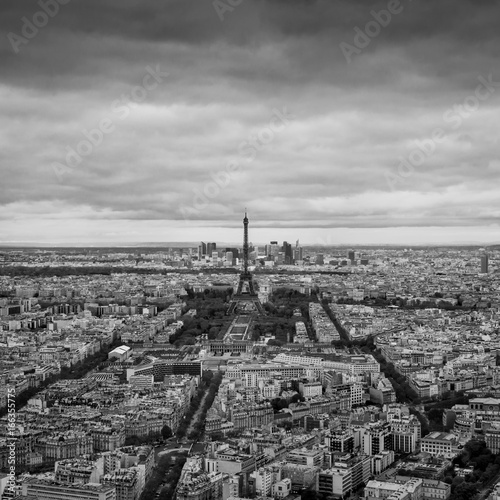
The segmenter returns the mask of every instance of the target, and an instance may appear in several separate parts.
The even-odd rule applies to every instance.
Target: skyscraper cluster
[[[216,261],[221,259],[229,264],[234,265],[237,263],[237,259],[241,257],[239,249],[235,247],[231,247],[217,248],[217,243],[213,242],[208,242],[206,243],[202,241],[198,247],[198,260],[207,259],[212,261]]]
[[[263,254],[259,255],[259,248],[251,243],[248,244],[248,256],[249,262],[253,262],[258,259],[262,259],[280,265],[293,265],[303,260],[303,250],[298,239],[294,245],[285,241],[280,245],[277,241],[270,241],[270,243],[264,246],[264,250]],[[243,258],[243,250],[233,247],[218,248],[216,242],[208,242],[206,243],[202,241],[198,247],[198,256],[199,260],[206,259],[214,260],[221,259],[228,261],[232,260],[235,265],[237,259]]]
[[[298,261],[301,261],[303,257],[303,252],[302,247],[299,246],[299,240],[297,240],[294,247],[286,241],[280,246],[277,241],[272,241],[267,245],[265,247],[265,255],[267,260],[271,260],[279,264],[291,265]]]

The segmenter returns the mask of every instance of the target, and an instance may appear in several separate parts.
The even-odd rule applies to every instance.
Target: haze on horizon
[[[493,0],[399,1],[256,0],[205,2],[190,0],[73,0],[58,4],[58,12],[30,38],[20,43],[24,25],[42,10],[38,1],[1,1],[0,86],[0,243],[86,244],[161,241],[240,241],[243,210],[249,208],[251,241],[298,240],[305,244],[500,244],[500,210],[499,181],[500,36],[498,30],[500,11]],[[397,13],[359,48],[354,38],[389,5],[399,5]],[[88,153],[82,145],[88,131],[96,142]],[[82,150],[81,161],[67,162],[69,151]],[[103,125],[102,140],[91,131]],[[346,43],[355,48],[346,58]],[[431,139],[439,129],[440,141]]]

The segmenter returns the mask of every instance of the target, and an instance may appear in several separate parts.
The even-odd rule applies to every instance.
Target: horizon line
[[[11,247],[20,248],[46,247],[63,248],[82,248],[86,247],[105,248],[115,248],[158,247],[169,246],[182,248],[187,246],[194,248],[198,247],[202,240],[198,241],[170,241],[148,242],[126,242],[122,243],[114,242],[83,242],[79,243],[63,242],[52,242],[22,241],[0,242],[0,248],[7,248]],[[339,243],[335,244],[331,243],[312,243],[306,242],[299,245],[301,247],[328,247],[332,248],[339,247],[404,247],[412,248],[431,247],[489,247],[500,246],[500,241],[495,243],[477,242],[455,242],[427,243],[423,242],[418,244],[398,243]],[[228,242],[224,241],[220,242],[214,242],[222,246],[243,246],[241,242]],[[255,242],[257,243],[250,242],[254,246],[263,246],[270,243]]]

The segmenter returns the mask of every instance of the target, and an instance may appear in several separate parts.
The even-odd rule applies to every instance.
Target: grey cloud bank
[[[389,9],[387,0],[374,3],[278,0],[233,2],[221,21],[211,2],[177,1],[73,1],[59,2],[59,11],[16,53],[7,35],[0,47],[0,165],[3,175],[0,203],[0,227],[4,240],[14,237],[11,220],[20,219],[27,229],[62,240],[75,223],[108,232],[120,221],[142,221],[145,230],[164,220],[165,238],[175,239],[188,217],[194,226],[215,223],[222,236],[245,205],[250,209],[255,227],[268,221],[288,229],[298,238],[302,227],[320,227],[387,228],[396,232],[398,227],[482,227],[484,236],[499,230],[500,202],[494,183],[498,183],[499,92],[491,92],[471,114],[467,111],[474,103],[465,100],[479,84],[478,75],[498,81],[498,8],[494,2],[401,2],[403,10],[392,17],[348,63],[339,44],[354,44],[355,26],[363,30],[374,15]],[[160,64],[170,75],[143,99],[128,99],[124,106],[134,105],[126,119],[110,110],[110,105],[141,82],[147,68]],[[0,27],[4,33],[22,35],[23,16],[31,22],[41,8],[39,2],[5,0],[0,6]],[[291,126],[259,150],[247,140],[264,126],[272,111],[285,105],[295,115]],[[445,137],[406,180],[397,173],[398,158],[408,159],[418,141],[432,140],[436,128],[445,130]],[[194,207],[193,196],[237,158],[242,167],[203,209]],[[391,171],[399,181],[389,185],[386,173]],[[100,129],[102,119],[111,119],[111,126]],[[68,146],[75,154],[67,165]],[[54,174],[53,165],[59,164],[59,176]],[[238,149],[245,137],[249,145]],[[443,112],[452,109],[445,122]]]

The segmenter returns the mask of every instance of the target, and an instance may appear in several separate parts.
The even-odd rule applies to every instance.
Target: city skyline
[[[205,240],[238,242],[240,214],[248,206],[254,242],[301,240],[305,244],[343,245],[382,244],[403,245],[500,244],[498,183],[500,164],[497,157],[499,96],[497,8],[494,2],[373,2],[275,1],[213,2],[94,1],[81,2],[5,0],[0,7],[0,24],[5,34],[0,48],[1,170],[3,174],[0,195],[0,244],[114,244]]]
[[[483,238],[482,232],[475,238],[470,235],[464,237],[460,229],[451,232],[452,239],[445,239],[442,235],[442,228],[427,228],[421,233],[413,228],[400,228],[399,233],[394,233],[389,229],[382,231],[378,229],[368,229],[364,231],[356,228],[341,228],[334,231],[321,234],[314,233],[307,240],[308,231],[302,231],[299,239],[297,233],[291,233],[286,230],[278,230],[268,229],[261,231],[253,229],[258,236],[250,242],[254,245],[265,245],[274,240],[294,242],[298,238],[303,246],[321,246],[334,248],[338,247],[345,248],[352,246],[365,247],[443,247],[487,247],[500,245],[500,238],[493,234],[488,234]],[[199,228],[198,236],[204,236],[204,238],[194,239],[191,232],[180,232],[179,236],[187,236],[184,240],[176,239],[155,240],[159,232],[152,231],[147,233],[143,231],[127,232],[112,231],[103,235],[101,239],[89,239],[81,237],[81,233],[69,233],[61,239],[17,239],[0,241],[0,247],[35,247],[46,248],[111,247],[122,248],[147,247],[197,247],[200,241],[214,241],[223,246],[241,246],[238,227],[227,230],[215,231],[211,228]],[[137,235],[137,240],[123,240],[123,234],[132,235]],[[404,233],[409,237],[401,237]],[[221,239],[229,237],[235,239]],[[160,224],[158,231],[162,230]],[[215,237],[220,234],[220,238]]]

